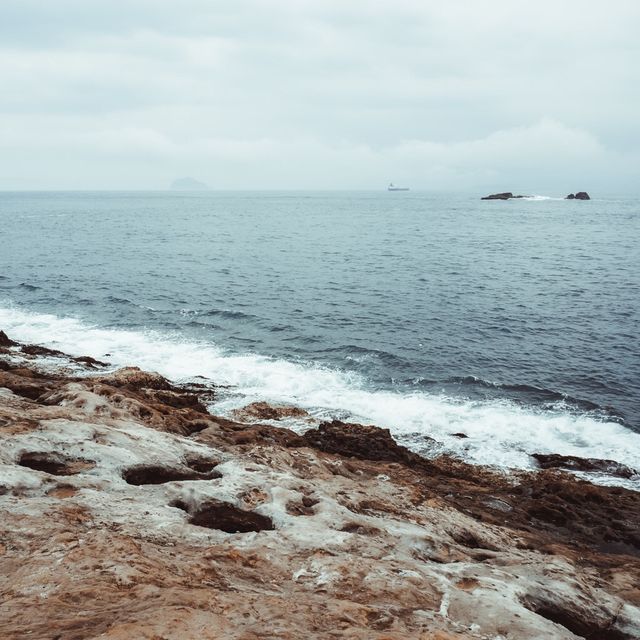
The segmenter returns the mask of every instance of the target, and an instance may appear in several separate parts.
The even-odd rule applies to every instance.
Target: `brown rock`
[[[575,471],[594,472],[600,472],[627,479],[639,474],[637,471],[627,466],[611,460],[590,458],[583,458],[572,456],[565,456],[557,454],[538,454],[536,453],[531,455],[538,463],[540,467],[544,469],[557,468]]]
[[[178,387],[154,389],[140,383],[114,385],[90,378],[42,377],[22,364],[2,373],[1,382],[39,386],[42,403],[9,394],[0,395],[0,462],[3,470],[0,494],[0,638],[38,638],[127,640],[137,638],[326,640],[431,640],[511,637],[526,640],[575,637],[631,640],[640,637],[640,494],[617,487],[596,486],[555,470],[506,474],[444,456],[427,461],[397,444],[387,430],[333,421],[302,436],[274,426],[244,424],[198,413],[168,395],[188,392]],[[209,425],[193,437],[183,437],[195,422]],[[208,476],[218,464],[224,477]],[[232,439],[240,434],[248,440],[239,446]],[[130,470],[132,485],[121,479]]]
[[[307,411],[298,407],[287,405],[272,405],[266,402],[255,402],[232,412],[235,418],[243,421],[254,420],[279,420],[287,418],[305,418],[310,417]]]
[[[410,465],[424,462],[424,460],[404,447],[396,443],[389,430],[369,425],[352,424],[334,420],[335,421],[322,423],[317,429],[310,430],[305,433],[303,438],[309,446],[325,452],[367,460],[391,462],[399,462]]]
[[[8,337],[4,331],[0,330],[0,347],[9,347],[17,345],[17,343],[10,339]]]

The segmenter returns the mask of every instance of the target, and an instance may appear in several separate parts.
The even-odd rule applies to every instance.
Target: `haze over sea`
[[[302,405],[320,417],[339,417],[389,427],[401,441],[419,451],[430,446],[426,437],[436,438],[443,448],[476,462],[515,467],[531,467],[530,452],[549,452],[614,459],[638,468],[640,462],[640,360],[638,333],[640,314],[640,200],[616,197],[580,202],[545,197],[485,203],[477,196],[412,192],[5,192],[0,194],[2,246],[0,280],[0,325],[11,337],[109,361],[154,369],[178,381],[202,375],[223,386],[216,411],[225,411],[257,399]]]

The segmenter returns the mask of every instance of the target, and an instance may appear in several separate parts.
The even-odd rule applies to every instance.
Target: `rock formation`
[[[518,199],[530,197],[531,196],[519,195],[514,195],[510,192],[501,193],[493,194],[480,198],[483,200],[499,200]]]
[[[4,639],[73,640],[171,640],[346,639],[353,640],[576,639],[629,640],[640,636],[640,494],[618,487],[596,486],[557,468],[507,474],[445,456],[425,459],[397,444],[388,430],[333,420],[297,433],[282,426],[259,423],[306,416],[289,408],[251,405],[238,414],[242,422],[210,414],[205,407],[217,393],[213,385],[177,386],[159,375],[131,368],[114,371],[62,356],[58,370],[43,370],[32,350],[3,337],[0,347],[0,592],[0,637]],[[571,466],[577,462],[539,457],[540,465]]]
[[[586,192],[578,192],[574,194],[572,193],[568,195],[567,195],[565,199],[574,200],[572,199],[585,200],[590,200],[590,195]]]

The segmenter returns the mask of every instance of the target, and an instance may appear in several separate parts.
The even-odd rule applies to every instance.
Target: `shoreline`
[[[110,329],[85,323],[73,317],[61,317],[21,310],[0,313],[0,326],[13,336],[28,342],[55,348],[79,356],[87,354],[99,359],[106,358],[111,367],[133,365],[158,372],[173,381],[215,381],[220,392],[211,408],[212,412],[232,418],[234,411],[253,401],[300,406],[308,411],[320,422],[337,418],[347,421],[390,427],[395,438],[415,452],[430,457],[445,452],[476,464],[496,466],[506,470],[540,468],[535,455],[560,454],[568,458],[607,459],[635,469],[639,468],[640,435],[633,427],[594,411],[578,411],[564,405],[559,393],[555,393],[554,404],[541,406],[499,396],[485,399],[465,395],[465,389],[444,390],[409,387],[379,388],[349,370],[297,359],[273,358],[256,353],[227,351],[213,342],[191,340],[182,336],[125,329]],[[623,478],[586,470],[585,477],[595,482],[640,490],[640,478]],[[291,421],[293,430],[306,430],[307,423]],[[52,357],[47,359],[52,366],[66,362]]]
[[[439,638],[640,638],[640,494],[620,487],[594,485],[561,470],[515,471],[507,475],[445,455],[426,459],[397,444],[387,429],[334,421],[311,425],[302,435],[276,423],[287,418],[306,419],[303,408],[255,403],[229,417],[212,416],[204,406],[216,395],[216,386],[176,385],[159,375],[131,367],[109,372],[94,358],[69,358],[69,368],[53,373],[38,368],[37,359],[49,349],[15,343],[0,333],[0,569],[7,578],[0,607],[0,635],[7,638],[216,638]]]

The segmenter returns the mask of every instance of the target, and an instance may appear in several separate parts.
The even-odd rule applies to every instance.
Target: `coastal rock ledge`
[[[442,455],[428,460],[397,444],[388,430],[368,425],[313,421],[305,411],[254,403],[230,418],[209,413],[216,386],[205,381],[186,387],[133,367],[117,370],[91,359],[64,357],[41,359],[42,346],[22,345],[0,332],[0,615],[0,637],[4,640],[321,640],[543,640],[630,640],[640,638],[640,493],[618,487],[594,485],[558,468],[507,474]],[[580,465],[574,460],[539,456],[540,465]]]

